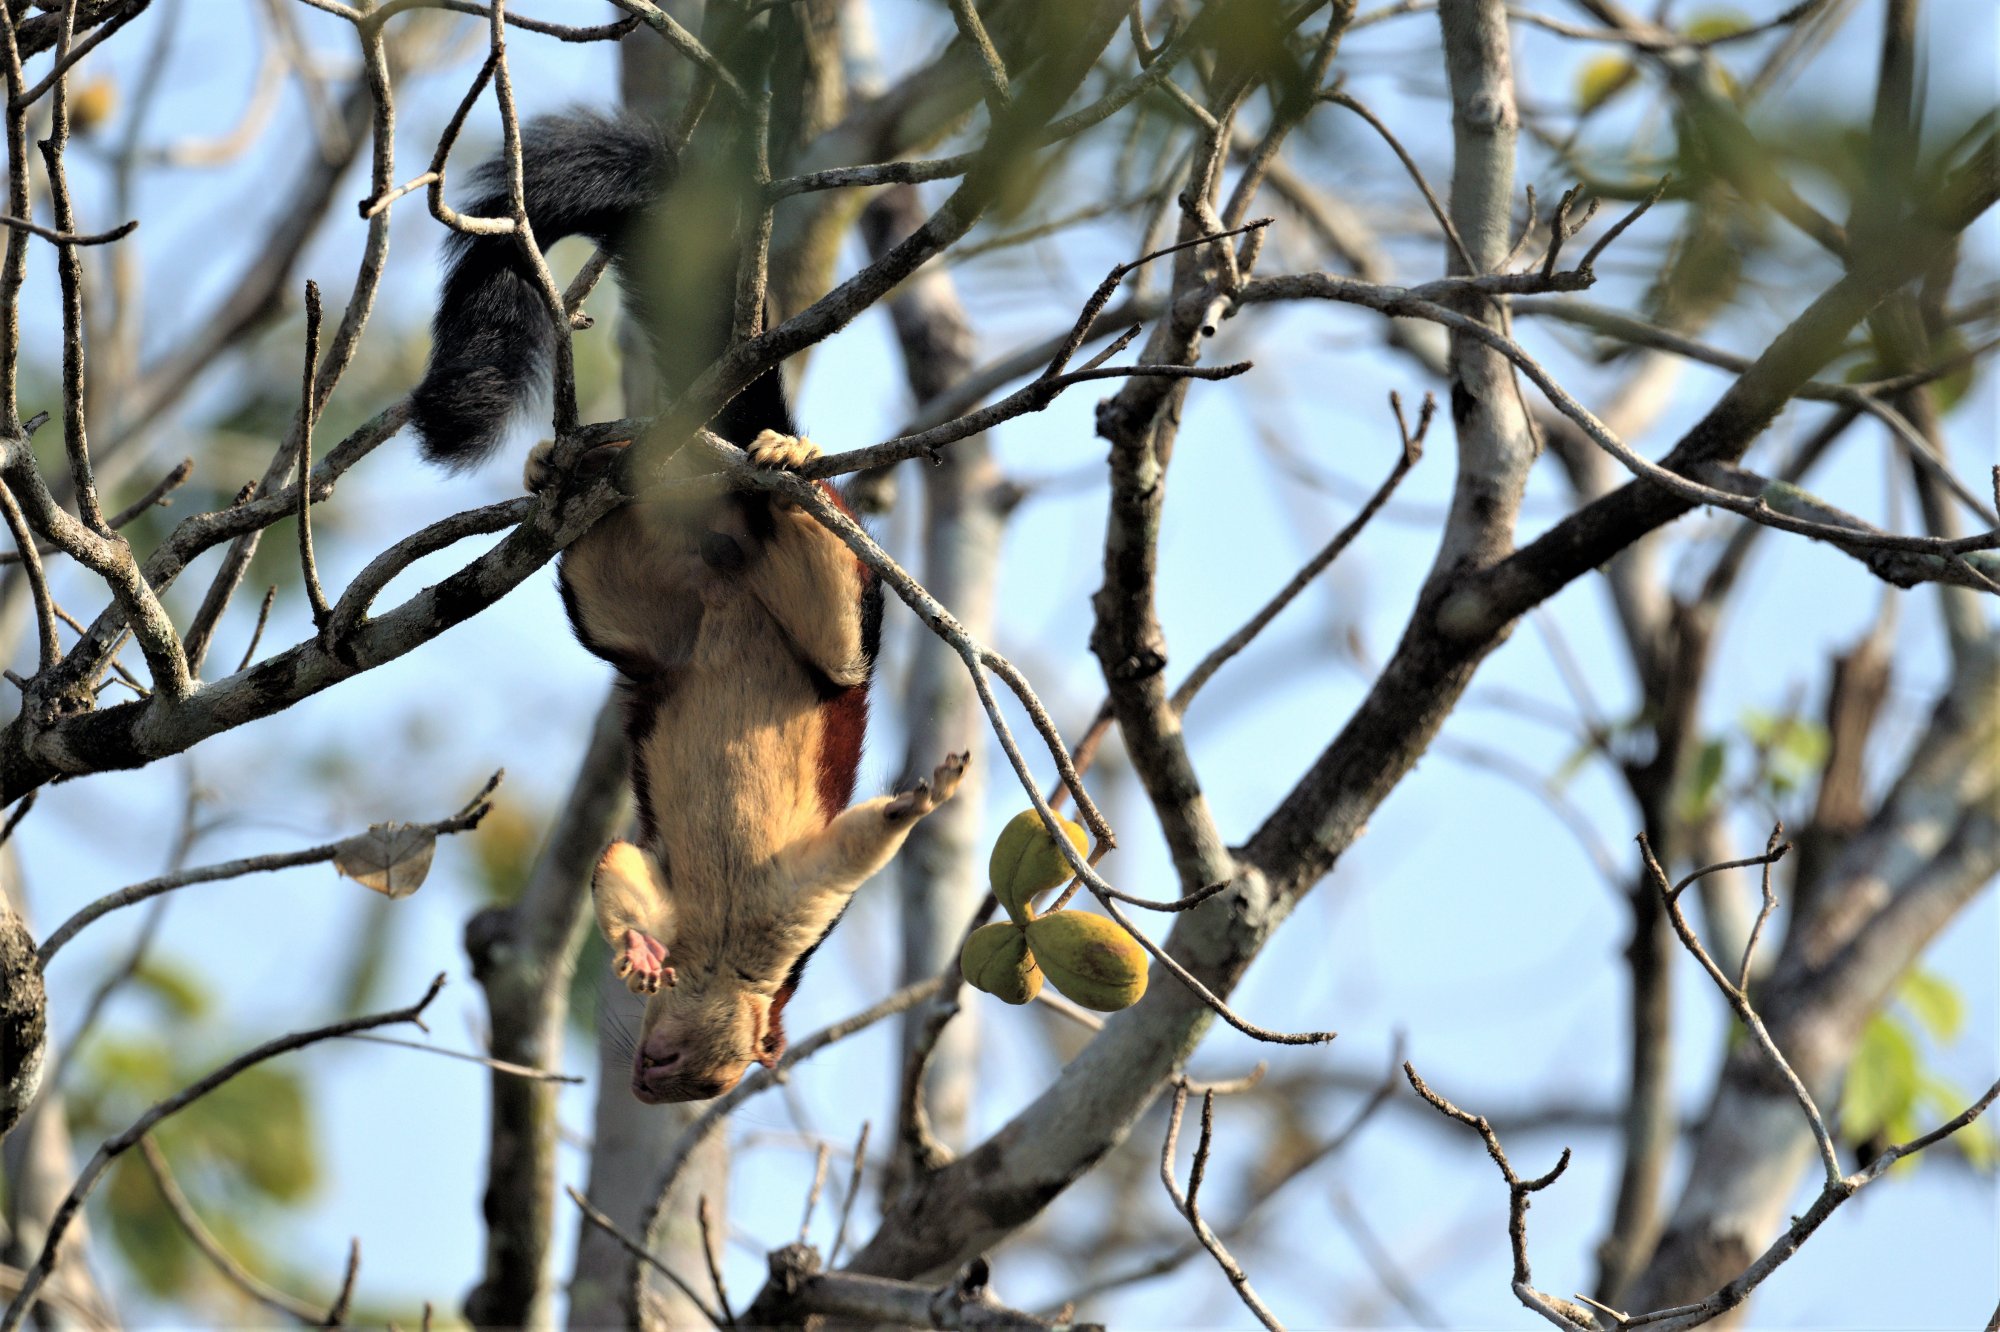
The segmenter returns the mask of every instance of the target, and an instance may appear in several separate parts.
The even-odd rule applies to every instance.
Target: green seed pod
[[[1145,994],[1148,977],[1148,956],[1142,944],[1115,921],[1087,912],[1063,909],[1027,923],[1024,932],[1035,961],[1060,992],[1084,1007],[1107,1012],[1129,1007]]]
[[[994,894],[1016,923],[1023,924],[1034,918],[1034,898],[1066,881],[1071,875],[1070,867],[1036,811],[1031,808],[1020,812],[1002,829],[994,845],[989,864],[990,881]],[[1058,816],[1058,820],[1080,857],[1087,853],[1088,837],[1083,827]]]
[[[975,987],[1014,1005],[1026,1004],[1034,999],[1042,987],[1043,977],[1020,926],[1008,922],[994,922],[974,931],[968,938],[961,952],[961,969],[965,979]]]

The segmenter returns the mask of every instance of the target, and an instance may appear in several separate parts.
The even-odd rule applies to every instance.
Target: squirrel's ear
[[[767,1069],[774,1069],[786,1051],[788,1042],[783,1023],[783,1013],[796,988],[795,983],[788,983],[771,999],[757,1027],[756,1046],[751,1056]]]

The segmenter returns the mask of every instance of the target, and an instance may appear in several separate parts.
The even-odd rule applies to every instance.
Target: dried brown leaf
[[[366,832],[342,841],[333,862],[337,871],[394,900],[412,894],[423,882],[429,870],[436,844],[435,834],[424,827],[391,822],[372,825]]]

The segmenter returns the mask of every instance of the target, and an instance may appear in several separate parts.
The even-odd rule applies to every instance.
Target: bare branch
[[[1795,392],[1795,397],[1836,403],[1865,413],[1881,421],[1920,465],[1940,480],[1969,511],[1990,525],[2000,522],[1992,508],[1955,475],[1933,445],[1907,419],[1881,398],[1932,380],[1999,344],[1999,340],[1951,357],[1926,370],[1871,383],[1845,384],[1810,379]],[[1546,315],[1583,326],[1632,344],[1666,351],[1722,369],[1743,372],[1752,363],[1745,358],[1615,311],[1577,300],[1528,300],[1516,305],[1521,313]]]
[[[86,926],[110,912],[192,884],[210,882],[332,860],[346,848],[346,840],[290,852],[259,855],[159,876],[110,893],[82,908],[49,935],[38,950],[37,958],[44,970],[57,951]],[[492,806],[487,798],[501,781],[498,772],[469,804],[448,818],[409,826],[421,835],[446,835],[475,828]]]
[[[0,214],[0,225],[29,233],[61,246],[96,246],[114,242],[130,234],[138,228],[139,222],[136,218],[108,231],[84,234],[59,231],[40,226],[30,220]]]
[[[1835,1184],[1843,1177],[1835,1145],[1811,1094],[1778,1047],[1742,989],[1731,983],[1694,934],[1679,906],[1679,893],[1701,877],[1726,869],[1773,863],[1791,850],[1791,844],[1778,842],[1774,831],[1772,847],[1764,856],[1704,867],[1670,886],[1663,868],[1659,864],[1644,833],[1637,837],[1647,873],[1662,896],[1672,927],[1685,946],[1720,989],[1731,1008],[1784,1079],[1807,1120],[1817,1144],[1828,1184]]]
[[[239,673],[248,668],[254,658],[274,604],[277,588],[274,584],[269,586],[261,604],[252,634],[236,669]]]
[[[1413,158],[1393,132],[1364,104],[1346,92],[1337,90],[1326,94],[1328,100],[1355,113],[1371,126],[1393,151],[1416,186],[1440,229],[1463,265],[1465,274],[1477,277],[1485,271],[1474,260],[1451,217]]]
[[[1750,973],[1755,951],[1766,922],[1778,903],[1772,887],[1772,870],[1782,853],[1783,824],[1780,820],[1774,826],[1769,838],[1765,855],[1751,860],[1751,864],[1761,864],[1761,907],[1746,941],[1739,967],[1735,987],[1738,992],[1747,993]]]
[[[111,17],[83,41],[71,44],[75,27],[80,18],[79,5],[66,1],[57,17],[61,21],[55,41],[59,54],[51,70],[33,87],[9,97],[12,103],[25,110],[55,87],[60,101],[62,84],[71,69],[106,40],[146,10],[152,0],[123,0]],[[23,55],[33,54],[35,47],[30,24],[25,24],[22,33]]]
[[[545,1069],[536,1068],[469,1052],[448,1049],[439,1046],[373,1034],[351,1034],[349,1039],[401,1047],[473,1063],[509,1076],[535,1081],[582,1085],[588,1080],[583,1077]]]
[[[617,7],[636,17],[655,31],[675,49],[698,66],[707,77],[725,89],[740,103],[748,106],[750,98],[740,83],[702,44],[697,38],[671,16],[647,0],[611,0]]]
[[[1187,1189],[1183,1193],[1174,1176],[1174,1155],[1189,1090],[1184,1080],[1176,1084],[1161,1155],[1160,1178],[1177,1210],[1186,1219],[1203,1247],[1213,1256],[1241,1300],[1262,1325],[1273,1332],[1283,1332],[1283,1325],[1251,1287],[1245,1271],[1202,1217],[1198,1205],[1198,1194],[1212,1144],[1214,1090],[1203,1093],[1201,1135],[1194,1154]]]
[[[305,291],[306,323],[306,343],[298,424],[298,461],[295,485],[298,497],[297,526],[301,572],[315,627],[322,632],[326,630],[331,609],[320,583],[314,557],[310,516],[312,497],[311,477],[313,429],[316,417],[314,394],[320,335],[321,303],[317,285],[308,280]]]
[[[852,1210],[860,1192],[870,1127],[869,1121],[864,1120],[853,1151],[853,1163],[847,1188],[842,1200],[833,1241],[828,1251],[828,1264],[837,1264],[844,1246],[848,1223]]]
[[[978,15],[973,0],[949,0],[949,6],[960,35],[979,55],[985,95],[992,115],[996,117],[1003,115],[1011,105],[1008,77],[1002,60]]]
[[[600,25],[568,25],[507,13],[504,21],[525,31],[553,37],[568,44],[618,40],[637,28],[642,20],[635,16]],[[378,29],[390,19],[401,13],[421,9],[442,10],[481,17],[490,17],[490,8],[473,0],[388,0],[368,14],[351,13],[347,15],[365,29]]]
[[[1392,391],[1389,398],[1402,432],[1402,451],[1387,477],[1356,514],[1289,581],[1246,622],[1202,659],[1171,695],[1175,712],[1183,715],[1199,690],[1232,658],[1250,644],[1294,599],[1331,566],[1383,507],[1422,455],[1423,442],[1436,411],[1435,397],[1426,392],[1416,430],[1412,432],[1403,418],[1400,398]]]
[[[225,1279],[257,1303],[309,1326],[319,1325],[324,1312],[320,1306],[298,1298],[265,1283],[228,1253],[195,1213],[153,1137],[149,1133],[138,1140],[139,1150],[167,1207],[187,1237]]]
[[[1968,537],[1952,539],[1884,534],[1849,526],[1792,517],[1763,498],[1753,499],[1694,480],[1684,473],[1651,461],[1633,450],[1555,381],[1545,369],[1512,339],[1435,303],[1325,273],[1253,281],[1246,285],[1240,299],[1250,302],[1308,296],[1365,305],[1388,314],[1425,318],[1467,334],[1500,352],[1536,384],[1553,406],[1581,428],[1588,437],[1638,477],[1669,493],[1684,504],[1716,506],[1777,529],[1824,540],[1844,550],[1882,550],[1945,559],[2000,547],[2000,529]]]
[[[996,1303],[987,1293],[988,1269],[983,1258],[967,1264],[950,1283],[941,1288],[850,1273],[823,1273],[818,1252],[803,1245],[790,1245],[769,1254],[769,1279],[757,1302],[745,1313],[745,1320],[759,1326],[799,1323],[816,1316],[875,1324],[942,1329],[948,1332],[1061,1332],[1103,1332],[1101,1325],[1068,1321],[1058,1324]]]
[[[898,990],[872,1006],[790,1044],[774,1069],[758,1069],[745,1077],[731,1091],[711,1102],[678,1139],[674,1151],[661,1168],[660,1182],[655,1191],[656,1204],[645,1228],[649,1240],[656,1236],[664,1219],[660,1211],[682,1169],[702,1141],[715,1131],[742,1102],[786,1080],[792,1068],[822,1050],[885,1019],[922,1004],[940,992],[943,982],[938,978],[930,978]]]
[[[61,654],[56,623],[55,607],[40,558],[40,551],[6,481],[0,478],[0,509],[16,546],[17,558],[24,568],[36,614],[39,650],[38,673],[51,670],[58,664]]]
[[[720,1239],[712,1217],[712,1211],[708,1197],[704,1194],[698,1199],[697,1214],[704,1257],[722,1323],[730,1327],[736,1326],[736,1319],[731,1307],[722,1273]],[[825,1162],[824,1149],[822,1144],[821,1166]]]
[[[440,972],[419,1002],[405,1008],[347,1020],[277,1038],[257,1047],[147,1109],[129,1128],[100,1145],[49,1222],[46,1238],[36,1263],[26,1272],[17,1295],[0,1320],[0,1332],[14,1332],[35,1305],[57,1259],[62,1239],[85,1201],[116,1157],[131,1149],[159,1123],[247,1069],[276,1056],[322,1041],[356,1032],[407,1022],[421,1024],[421,1015],[443,987],[446,977]]]
[[[358,1238],[351,1238],[347,1260],[342,1281],[331,1306],[317,1325],[324,1328],[344,1328],[351,1309],[353,1294],[360,1267],[360,1243]]]
[[[637,1260],[666,1277],[694,1307],[702,1313],[715,1328],[723,1328],[725,1324],[720,1314],[709,1306],[685,1280],[651,1253],[648,1248],[621,1231],[611,1219],[593,1205],[572,1185],[565,1185],[565,1191],[589,1223],[609,1235]]]
[[[1480,1136],[1509,1188],[1509,1233],[1514,1262],[1513,1289],[1522,1303],[1567,1332],[1590,1332],[1596,1322],[1587,1312],[1534,1289],[1528,1257],[1525,1221],[1530,1195],[1548,1187],[1562,1175],[1571,1160],[1571,1151],[1565,1146],[1556,1165],[1545,1175],[1524,1181],[1517,1175],[1486,1118],[1462,1110],[1433,1091],[1416,1072],[1412,1064],[1405,1062],[1402,1068],[1415,1092],[1441,1114],[1474,1129]]]

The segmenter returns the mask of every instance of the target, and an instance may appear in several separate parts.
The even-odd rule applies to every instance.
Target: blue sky
[[[1527,794],[1433,753],[1249,973],[1237,1006],[1260,1022],[1341,1030],[1333,1051],[1260,1051],[1226,1030],[1207,1040],[1195,1067],[1228,1076],[1267,1056],[1279,1073],[1381,1066],[1397,1030],[1430,1082],[1467,1107],[1611,1102],[1622,1082],[1624,909],[1576,845]],[[512,790],[545,805],[563,791],[606,683],[605,669],[572,643],[547,573],[430,648],[194,751],[194,771],[245,821],[203,840],[200,861],[312,843],[380,819],[437,817],[503,764]],[[1351,515],[1354,505],[1286,480],[1256,445],[1254,421],[1284,431],[1299,454],[1357,488],[1374,486],[1394,454],[1385,394],[1423,388],[1364,312],[1319,308],[1251,312],[1225,328],[1210,359],[1255,359],[1251,376],[1194,390],[1176,458],[1161,549],[1160,606],[1177,678]],[[364,1242],[363,1292],[374,1302],[457,1304],[478,1273],[485,1072],[410,1052],[351,1045],[296,1056],[319,1097],[327,1187],[275,1231],[302,1269],[336,1273],[351,1234]],[[1330,1190],[1345,1190],[1437,1309],[1459,1326],[1529,1326],[1508,1290],[1504,1191],[1478,1149],[1405,1115],[1383,1115],[1344,1159],[1294,1184],[1265,1214],[1275,1236],[1251,1266],[1260,1290],[1293,1326],[1325,1326],[1382,1308],[1373,1276],[1332,1222]],[[1195,706],[1188,725],[1194,757],[1225,833],[1246,836],[1342,723],[1367,681],[1337,645],[1351,627],[1378,658],[1391,647],[1429,560],[1451,476],[1447,419],[1390,513]],[[1844,1210],[1763,1290],[1757,1326],[1976,1325],[1995,1298],[1996,1205],[1991,1181],[1939,1162],[1876,1188]],[[325,978],[376,901],[322,867],[188,889],[170,912],[160,950],[200,968],[240,1045],[322,1020],[336,1000]],[[1866,628],[1879,590],[1853,561],[1804,542],[1769,539],[1723,638],[1706,716],[1712,728],[1822,694],[1824,660]],[[1007,533],[998,640],[1073,731],[1100,687],[1085,641],[1102,537],[1102,484],[1094,476],[1026,504]],[[156,349],[231,278],[294,169],[302,107],[288,89],[274,133],[227,171],[154,173],[138,205]],[[156,872],[179,811],[177,763],[52,787],[19,836],[37,918],[44,926],[105,890]],[[1060,326],[1110,265],[1131,257],[1132,229],[1104,227],[958,270],[985,359]],[[398,441],[348,476],[334,502],[346,538],[323,543],[322,573],[337,588],[378,548],[439,516],[513,493],[511,460],[466,479],[428,473]],[[430,1023],[440,1045],[476,1046],[482,1010],[459,940],[472,900],[469,846],[447,843],[424,890],[406,902],[383,994],[400,1004],[440,969],[453,978]],[[1567,1143],[1577,1159],[1530,1216],[1538,1283],[1560,1294],[1587,1288],[1619,1161],[1611,1137],[1533,1135],[1508,1144],[1524,1170],[1542,1170]],[[870,314],[817,352],[799,404],[804,427],[830,450],[887,438],[909,409],[885,319]],[[156,133],[200,137],[224,129],[252,83],[251,6],[234,0],[182,0],[178,76],[164,91]],[[1355,35],[1341,55],[1354,89],[1408,136],[1435,181],[1445,177],[1433,18],[1417,14]],[[789,1239],[813,1164],[775,1095],[741,1114],[732,1224],[761,1249]],[[1961,988],[1970,1018],[1962,1041],[1932,1053],[1936,1071],[1971,1089],[1996,1075],[1995,906],[1989,890],[1925,961]],[[819,1026],[881,995],[889,895],[866,891],[795,1008],[795,1032]],[[836,1144],[884,1118],[887,1029],[825,1054],[795,1079],[804,1113]],[[1041,1013],[986,1008],[989,1056],[975,1127],[995,1129],[1054,1072]],[[1214,1269],[1200,1263],[1085,1310],[1120,1326],[1237,1325],[1248,1319]],[[997,452],[1011,475],[1054,476],[1101,465],[1088,391],[999,430]],[[523,111],[602,101],[615,80],[610,52],[521,38],[513,47]],[[1599,582],[1570,588],[1547,609],[1610,716],[1633,702]],[[1931,599],[1905,596],[1885,761],[1922,720],[1945,665]],[[1980,0],[1930,10],[1932,83],[1991,100],[1995,13]],[[438,230],[415,199],[402,204],[377,339],[428,314]],[[1675,1043],[1688,1111],[1703,1105],[1728,1014],[1691,963],[1678,976]],[[1500,706],[1466,705],[1446,729],[1548,773],[1562,764],[1573,741]],[[477,57],[401,90],[398,177],[418,171]],[[56,963],[50,982],[58,1032],[138,923],[128,912],[93,927]],[[1525,624],[1482,670],[1475,698],[1504,688],[1566,706],[1544,636]],[[1790,104],[1847,111],[1841,90],[1871,86],[1874,29],[1863,19],[1819,61]],[[1114,802],[1122,848],[1105,867],[1115,883],[1156,894],[1171,880],[1159,839],[1129,792]],[[863,788],[885,788],[900,753],[896,680],[912,618],[895,608]],[[1857,431],[1815,485],[1846,508],[1881,512],[1883,440]],[[1334,128],[1351,153],[1322,186],[1414,208],[1379,144]],[[1988,377],[1947,423],[1962,475],[1993,464],[2000,397]],[[1627,857],[1634,817],[1605,771],[1586,766],[1569,788],[1615,856]],[[1233,1170],[1255,1156],[1261,1119],[1223,1106],[1211,1213],[1233,1218]],[[304,269],[337,301],[346,293],[362,228],[341,208]],[[1025,1306],[1060,1297],[1066,1278],[1048,1262],[1003,1249],[995,1264],[1000,1293]],[[941,10],[893,3],[880,21],[891,66],[950,33]],[[1567,89],[1577,52],[1540,34],[1519,33],[1523,89]],[[1052,1206],[1045,1225],[1081,1253],[1098,1227],[1103,1196],[1088,1182]],[[1649,452],[1696,418],[1727,381],[1690,368]],[[1752,348],[1782,324],[1797,297],[1782,292],[1713,337]],[[47,342],[53,266],[42,250],[23,306],[31,338]],[[124,84],[167,0],[103,57]],[[1532,490],[1524,537],[1558,513],[1559,478],[1544,470]],[[471,547],[426,562],[389,589],[387,605],[464,560]],[[1577,384],[1594,382],[1546,328],[1523,335]],[[1436,275],[1439,250],[1427,240],[1394,250],[1408,280]],[[308,631],[304,606],[280,600],[267,641],[288,644]],[[987,797],[995,826],[1024,802],[997,767]],[[594,1086],[564,1092],[563,1123],[587,1133]],[[762,1259],[734,1246],[731,1288],[753,1290]],[[301,27],[331,50],[343,24],[300,8]],[[543,2],[536,13],[589,22],[609,5]],[[218,658],[240,652],[254,595],[224,631]],[[332,793],[305,768],[332,755],[350,774]],[[468,151],[498,137],[489,101],[468,133]],[[1613,276],[1593,298],[1629,303],[1637,281]],[[1794,409],[1765,448],[1800,434],[1815,414]],[[1990,275],[1997,236],[1989,220],[1972,250]],[[1157,1120],[1147,1121],[1133,1150],[1155,1153]],[[1800,281],[1831,271],[1800,250]],[[585,1159],[567,1150],[564,1178],[581,1183]],[[85,228],[113,220],[86,197]],[[180,614],[206,577],[184,580]],[[571,1211],[556,1250],[567,1270]]]

